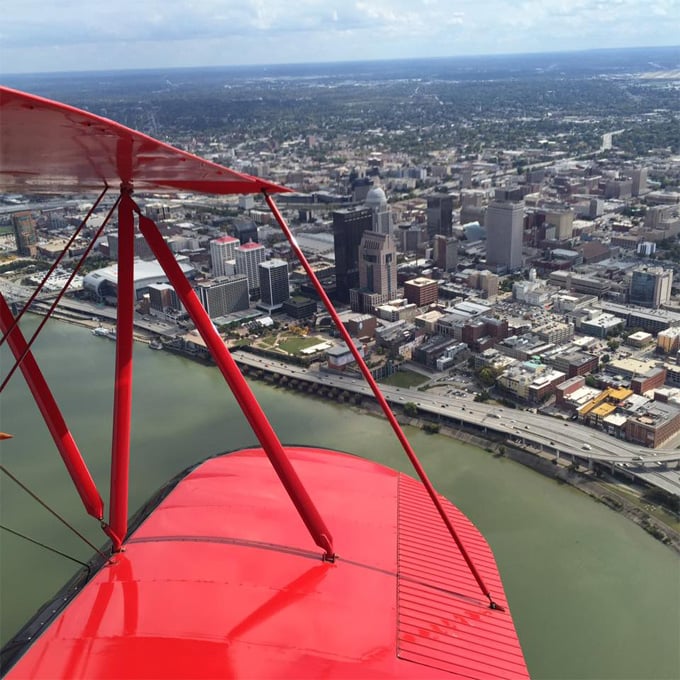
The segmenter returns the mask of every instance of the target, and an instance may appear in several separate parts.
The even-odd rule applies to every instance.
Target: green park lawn
[[[289,336],[284,340],[280,341],[278,345],[279,349],[289,354],[294,355],[299,354],[302,350],[321,343],[324,339],[317,337],[307,337]]]
[[[383,384],[406,388],[415,387],[427,381],[426,377],[416,372],[407,370],[400,370],[387,378],[379,380]]]

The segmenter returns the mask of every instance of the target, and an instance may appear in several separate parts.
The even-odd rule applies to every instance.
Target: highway
[[[402,405],[408,402],[415,403],[420,411],[456,423],[478,427],[483,431],[494,432],[525,445],[532,445],[553,454],[575,456],[587,466],[596,461],[618,467],[632,478],[639,478],[671,493],[680,495],[680,449],[651,449],[631,444],[573,421],[566,421],[521,410],[473,401],[473,395],[465,393],[441,395],[426,391],[382,385],[381,389],[389,404]],[[305,368],[253,354],[239,351],[233,355],[241,363],[291,377],[298,378],[372,397],[372,391],[361,377],[347,376]],[[100,307],[89,302],[70,299],[61,301],[60,308],[65,313],[68,309],[77,315],[94,316],[113,325],[115,321],[116,309],[112,307]],[[174,335],[183,331],[168,320],[140,316],[135,319],[136,327],[155,334]],[[0,290],[10,299],[26,299],[26,287],[0,279]]]
[[[586,464],[595,461],[621,467],[632,477],[638,477],[667,491],[680,495],[680,471],[676,468],[680,457],[680,449],[651,449],[631,444],[573,421],[566,421],[517,409],[513,409],[474,401],[471,393],[464,396],[429,394],[425,391],[382,385],[381,390],[389,403],[399,406],[411,401],[422,412],[497,433],[525,445],[533,445],[548,452],[560,455],[576,456]],[[241,351],[232,354],[239,363],[287,376],[306,380],[372,397],[372,391],[362,378],[341,375],[304,368]]]

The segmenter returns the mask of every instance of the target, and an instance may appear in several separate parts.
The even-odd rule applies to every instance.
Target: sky
[[[680,0],[344,0],[96,0],[3,0],[0,25],[0,75],[14,73],[261,64],[298,63],[582,50],[595,48],[679,45],[680,39]]]

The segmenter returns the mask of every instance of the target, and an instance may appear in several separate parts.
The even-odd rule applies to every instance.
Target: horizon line
[[[231,64],[207,64],[199,66],[158,66],[100,69],[82,70],[15,72],[6,72],[1,73],[2,78],[9,76],[16,77],[69,75],[80,75],[102,73],[115,73],[144,72],[162,70],[232,69],[237,70],[258,68],[302,66],[321,66],[349,64],[362,64],[396,62],[413,62],[424,61],[514,57],[547,55],[563,55],[584,53],[601,52],[680,49],[680,44],[673,45],[609,47],[593,47],[568,50],[489,53],[451,55],[443,56],[425,56],[386,58],[333,60],[325,61],[299,61],[271,63]]]

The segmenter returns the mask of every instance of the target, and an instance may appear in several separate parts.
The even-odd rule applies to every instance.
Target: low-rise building
[[[654,341],[652,334],[643,331],[639,331],[631,334],[626,338],[625,342],[629,345],[637,348],[641,348]]]
[[[311,318],[316,314],[317,308],[317,304],[314,300],[301,296],[292,296],[283,303],[283,311],[289,316],[297,320],[302,319]]]
[[[449,337],[435,335],[413,350],[412,355],[412,360],[426,367],[434,370],[437,366],[437,360],[455,347],[459,345],[459,341]]]
[[[579,419],[591,425],[600,425],[605,418],[611,416],[621,404],[633,396],[632,390],[625,388],[619,388],[611,387],[604,390],[600,391],[588,401],[578,408]]]
[[[568,377],[584,376],[597,371],[599,363],[598,357],[592,354],[576,351],[557,353],[552,354],[546,361],[556,369],[565,372]]]
[[[669,310],[660,309],[654,310],[639,308],[607,302],[602,302],[601,305],[603,311],[616,315],[625,321],[627,327],[632,328],[639,328],[655,335],[662,331],[674,326],[680,326],[680,313]]]
[[[585,385],[585,378],[582,376],[576,376],[557,384],[555,392],[557,405],[562,406],[566,404],[568,396],[572,394]]]
[[[660,363],[652,360],[641,360],[630,358],[613,360],[606,364],[605,369],[608,373],[615,375],[620,375],[625,378],[630,380],[638,376],[645,376],[655,369],[660,366]]]
[[[601,279],[590,276],[575,274],[569,271],[553,271],[549,276],[549,280],[550,284],[555,285],[561,288],[577,293],[601,297],[611,289],[611,282],[607,279]]]
[[[610,334],[616,333],[623,329],[624,325],[623,320],[611,314],[603,313],[594,315],[590,318],[581,320],[580,330],[584,333],[596,337],[605,338]]]
[[[549,321],[534,328],[533,332],[546,343],[551,343],[557,345],[565,343],[571,340],[574,336],[574,323],[564,323],[556,321]]]
[[[359,314],[355,313],[346,315],[341,319],[343,324],[351,336],[359,338],[367,337],[372,339],[375,334],[377,321],[375,316],[368,314]]]
[[[396,356],[401,354],[401,348],[405,345],[414,341],[416,336],[416,328],[414,324],[405,320],[401,320],[388,324],[381,328],[377,328],[375,333],[376,345],[386,350],[389,356]]]
[[[680,365],[675,364],[665,363],[664,367],[666,370],[666,384],[675,387],[680,387]]]
[[[444,371],[452,367],[469,355],[468,348],[464,343],[458,343],[447,348],[442,355],[437,358],[435,365],[437,371]]]
[[[659,366],[652,369],[645,374],[636,376],[631,379],[631,389],[637,394],[643,394],[654,389],[662,387],[665,383],[667,371],[663,366]]]
[[[485,367],[489,367],[499,373],[509,368],[517,363],[517,360],[504,354],[494,348],[490,348],[474,355],[474,369],[478,370]]]
[[[326,349],[326,356],[329,369],[340,371],[344,371],[355,362],[354,356],[348,346],[344,343]],[[353,341],[362,358],[364,355],[363,344],[358,341]]]
[[[652,448],[656,448],[680,431],[680,409],[670,404],[655,401],[650,403],[647,407],[628,419],[625,426],[625,436],[628,441]]]
[[[524,362],[505,371],[498,377],[497,383],[500,388],[517,399],[539,403],[556,391],[557,385],[564,381],[565,374],[542,364],[538,364],[531,362]]]
[[[405,299],[397,299],[385,304],[379,305],[375,308],[375,312],[380,319],[390,322],[401,320],[413,320],[418,312],[418,307],[414,304],[409,302]]]
[[[496,347],[502,352],[514,358],[524,361],[528,360],[536,356],[540,356],[554,347],[551,343],[546,343],[535,335],[530,334],[519,336],[511,336],[496,344]]]
[[[423,329],[428,333],[434,333],[438,322],[444,315],[441,311],[433,310],[417,316],[414,319],[416,326]]]

